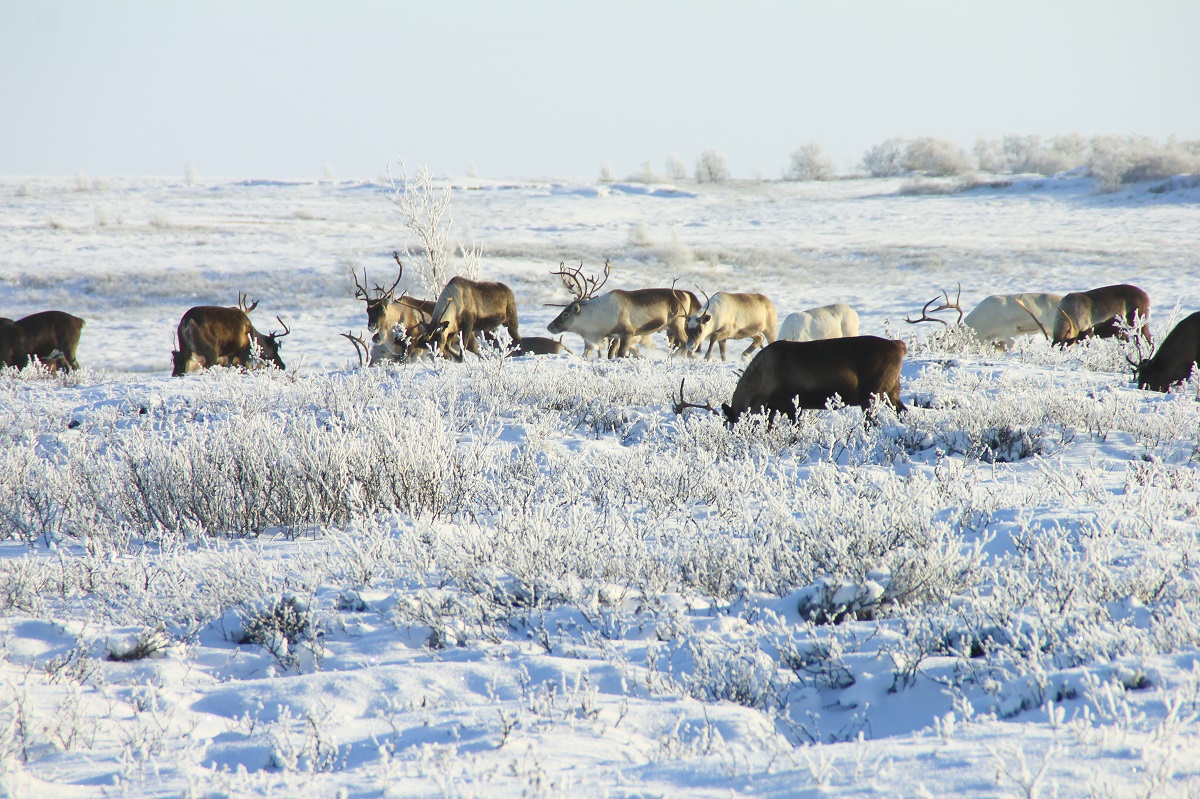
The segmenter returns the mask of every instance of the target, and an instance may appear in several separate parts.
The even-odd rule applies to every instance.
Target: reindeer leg
[[[724,362],[727,361],[727,345],[728,339],[719,339],[719,347],[721,356],[721,360]]]

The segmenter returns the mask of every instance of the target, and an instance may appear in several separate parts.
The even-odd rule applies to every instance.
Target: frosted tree
[[[702,152],[696,162],[695,177],[698,183],[712,182],[717,183],[728,179],[729,175],[727,164],[723,155],[714,149],[710,149]]]
[[[417,243],[415,250],[406,242],[403,248],[406,260],[413,267],[417,282],[432,296],[438,296],[449,280],[457,274],[472,279],[479,279],[482,249],[473,242],[470,247],[460,243],[457,247],[462,263],[457,271],[450,264],[450,233],[453,223],[451,203],[452,190],[448,184],[435,185],[426,166],[419,167],[416,176],[410,180],[403,159],[399,164],[400,175],[397,180],[389,163],[388,178],[391,188],[390,199],[399,211],[409,234]]]
[[[832,177],[833,171],[832,164],[824,154],[820,145],[814,141],[810,141],[795,150],[791,155],[789,165],[784,176],[786,180],[799,181],[826,180]]]

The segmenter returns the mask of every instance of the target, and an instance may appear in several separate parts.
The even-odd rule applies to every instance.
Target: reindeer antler
[[[248,314],[254,310],[257,306],[259,304],[257,300],[255,301],[247,307],[246,303],[248,299],[248,295],[239,291],[238,306],[244,313]]]
[[[350,333],[341,333],[340,335],[348,339],[353,344],[358,355],[360,367],[364,365],[365,359],[369,352],[369,349],[362,335],[354,335]]]
[[[286,324],[282,322],[281,318],[277,315],[276,319],[284,329],[284,333],[272,333],[268,336],[273,339],[277,339],[281,338],[290,334],[290,328]]]
[[[387,297],[391,297],[394,291],[401,281],[403,276],[403,265],[397,252],[393,251],[393,256],[400,268],[398,276],[390,288],[385,290],[378,283],[374,287],[377,298]]]
[[[1019,297],[1014,297],[1014,301],[1024,310],[1028,313],[1038,326],[1043,334],[1046,340],[1051,340],[1051,335],[1038,317]]]
[[[935,312],[952,309],[958,311],[958,319],[956,324],[961,323],[964,315],[961,305],[961,283],[959,283],[955,303],[950,302],[946,290],[942,291],[943,304],[931,310]],[[938,301],[936,296],[923,306],[921,318],[914,320],[906,316],[905,321],[914,324],[927,321],[938,322],[949,328],[949,323],[942,319],[928,316],[929,306]]]
[[[705,410],[711,412],[715,412],[719,409],[713,407],[709,401],[702,405],[686,402],[684,398],[684,385],[687,378],[681,380],[679,395],[679,402],[674,405],[674,411],[677,415],[682,413],[686,408],[693,408]]]
[[[368,292],[364,285],[362,284],[367,282],[367,273],[364,267],[364,272],[363,283],[358,281],[356,270],[352,267],[351,269],[353,278],[356,286],[355,298],[369,301],[370,299]]]
[[[560,270],[550,273],[558,276],[566,289],[579,301],[591,299],[595,294],[607,281],[611,272],[610,262],[606,259],[602,279],[595,276],[584,277],[582,273],[583,267],[582,260],[579,268],[566,269],[565,262],[560,262]]]

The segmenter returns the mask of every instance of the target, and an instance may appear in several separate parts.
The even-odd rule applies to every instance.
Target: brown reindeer
[[[561,336],[557,339],[538,336],[524,336],[507,354],[512,357],[517,357],[535,355],[543,355],[572,354],[570,350],[562,344]]]
[[[22,332],[24,341],[22,345],[27,364],[29,358],[36,358],[40,361],[55,368],[61,367],[69,371],[80,368],[76,356],[81,333],[86,323],[83,319],[62,311],[52,310],[32,314],[13,322]]]
[[[1147,322],[1150,310],[1148,295],[1138,287],[1127,284],[1121,284],[1066,294],[1059,303],[1053,327],[1053,343],[1062,348],[1087,337],[1125,337],[1121,326],[1133,327],[1140,318],[1142,325],[1139,332],[1147,343],[1153,343]]]
[[[253,343],[259,347],[262,359],[281,369],[287,368],[279,355],[281,344],[279,340],[290,333],[290,329],[277,317],[284,329],[283,333],[262,334],[255,329],[247,314],[257,306],[257,301],[246,308],[244,298],[239,298],[239,307],[199,306],[189,309],[181,319],[177,329],[178,349],[173,352],[173,376],[179,376],[195,370],[218,366],[246,367],[251,364]]]
[[[567,270],[562,263],[555,274],[575,297],[547,327],[551,333],[576,333],[585,340],[585,359],[608,339],[607,355],[611,358],[628,356],[638,341],[660,330],[664,330],[672,347],[681,352],[686,351],[687,343],[686,319],[700,309],[700,303],[692,292],[671,288],[653,288],[634,290],[614,290],[598,296],[596,292],[606,283],[612,267],[606,260],[603,277],[583,277],[582,266]]]
[[[368,330],[372,332],[374,345],[370,350],[369,363],[373,364],[385,360],[405,360],[414,354],[409,351],[409,346],[418,326],[431,322],[435,301],[414,299],[405,293],[398,298],[393,294],[403,277],[403,265],[397,252],[392,254],[400,269],[397,279],[388,290],[376,283],[373,296],[367,290],[364,285],[367,281],[365,269],[362,284],[351,270],[356,286],[355,298],[365,301],[368,321]]]
[[[1187,379],[1197,367],[1197,363],[1200,359],[1200,312],[1195,312],[1176,325],[1150,357],[1138,361],[1128,360],[1135,369],[1135,375],[1139,389],[1167,392],[1171,386]]]
[[[499,325],[506,328],[513,343],[518,346],[521,342],[514,294],[504,283],[476,281],[457,275],[447,283],[436,302],[428,325],[413,339],[415,343],[427,345],[431,351],[461,361],[463,347],[478,355],[480,351],[476,334],[482,332],[490,342],[493,338],[491,334]],[[453,347],[453,340],[461,336],[461,347]]]
[[[872,400],[877,397],[888,402],[898,411],[908,410],[899,397],[901,364],[906,351],[905,342],[869,336],[860,336],[801,342],[779,340],[768,345],[755,356],[740,378],[730,402],[720,406],[727,420],[731,425],[745,413],[767,413],[770,421],[780,412],[795,421],[797,409],[824,409],[832,398],[837,396],[848,405],[855,404],[870,412]],[[681,383],[681,397],[675,411],[680,412],[687,407],[700,407],[716,411],[710,406],[697,406],[683,401]]]

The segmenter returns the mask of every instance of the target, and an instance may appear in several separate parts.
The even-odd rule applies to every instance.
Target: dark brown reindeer
[[[582,275],[582,267],[567,269],[563,263],[553,274],[559,276],[564,286],[575,297],[547,327],[550,332],[557,334],[570,332],[581,336],[585,343],[585,359],[608,339],[607,355],[611,358],[628,356],[638,340],[665,329],[670,345],[680,352],[686,351],[687,343],[686,319],[700,309],[700,303],[692,292],[671,288],[653,288],[633,290],[614,290],[598,296],[597,291],[606,283],[612,266],[606,261],[602,277]]]
[[[177,329],[178,350],[173,351],[173,376],[179,376],[195,370],[219,366],[247,367],[251,364],[253,346],[259,347],[261,359],[281,369],[287,368],[279,355],[281,338],[289,334],[290,330],[277,315],[276,319],[285,328],[283,333],[261,334],[253,326],[247,315],[259,305],[257,301],[247,306],[245,295],[239,295],[239,307],[197,306],[188,310],[181,319]]]
[[[777,341],[766,346],[753,359],[740,377],[731,401],[720,406],[728,423],[735,423],[744,413],[766,413],[771,421],[780,412],[795,421],[797,409],[824,409],[835,394],[847,405],[858,405],[869,414],[875,397],[888,402],[898,411],[908,410],[900,398],[900,371],[906,348],[905,342],[869,336],[860,336],[803,342]],[[710,405],[697,405],[685,402],[681,382],[680,401],[675,407],[677,414],[689,406],[715,411]]]
[[[367,280],[365,269],[362,284],[352,270],[356,288],[355,297],[366,302],[368,327],[375,345],[370,352],[369,363],[373,364],[385,360],[404,360],[410,357],[409,347],[412,338],[419,327],[431,322],[435,301],[412,298],[405,293],[398,298],[393,294],[403,277],[403,266],[398,253],[394,251],[393,256],[400,268],[397,279],[388,290],[376,283],[373,296],[365,287]]]
[[[1122,328],[1131,328],[1140,321],[1140,333],[1147,343],[1153,343],[1147,322],[1150,311],[1149,296],[1138,287],[1127,284],[1121,284],[1066,294],[1059,303],[1053,327],[1052,341],[1056,346],[1065,347],[1087,337],[1114,337],[1127,338]]]
[[[1141,358],[1137,361],[1127,358],[1135,370],[1135,376],[1139,389],[1167,392],[1171,386],[1186,380],[1194,371],[1200,358],[1200,312],[1195,312],[1176,325],[1156,350],[1152,350],[1149,358]],[[1139,341],[1138,348],[1140,356],[1141,349]]]
[[[431,321],[413,337],[414,343],[428,346],[432,352],[457,360],[462,360],[464,348],[479,356],[480,350],[476,333],[483,333],[488,340],[492,340],[492,331],[501,326],[505,327],[514,345],[521,344],[515,298],[510,288],[503,283],[476,281],[457,275],[449,281],[441,293],[431,313]],[[456,338],[461,338],[461,347],[454,347],[453,343]]]
[[[69,371],[78,369],[77,350],[85,320],[62,311],[51,310],[32,314],[15,321],[5,320],[20,331],[20,335],[16,335],[6,327],[7,333],[0,333],[0,337],[5,343],[0,343],[0,363],[25,366],[32,357],[53,368],[63,368]],[[13,350],[5,356],[5,349]]]

